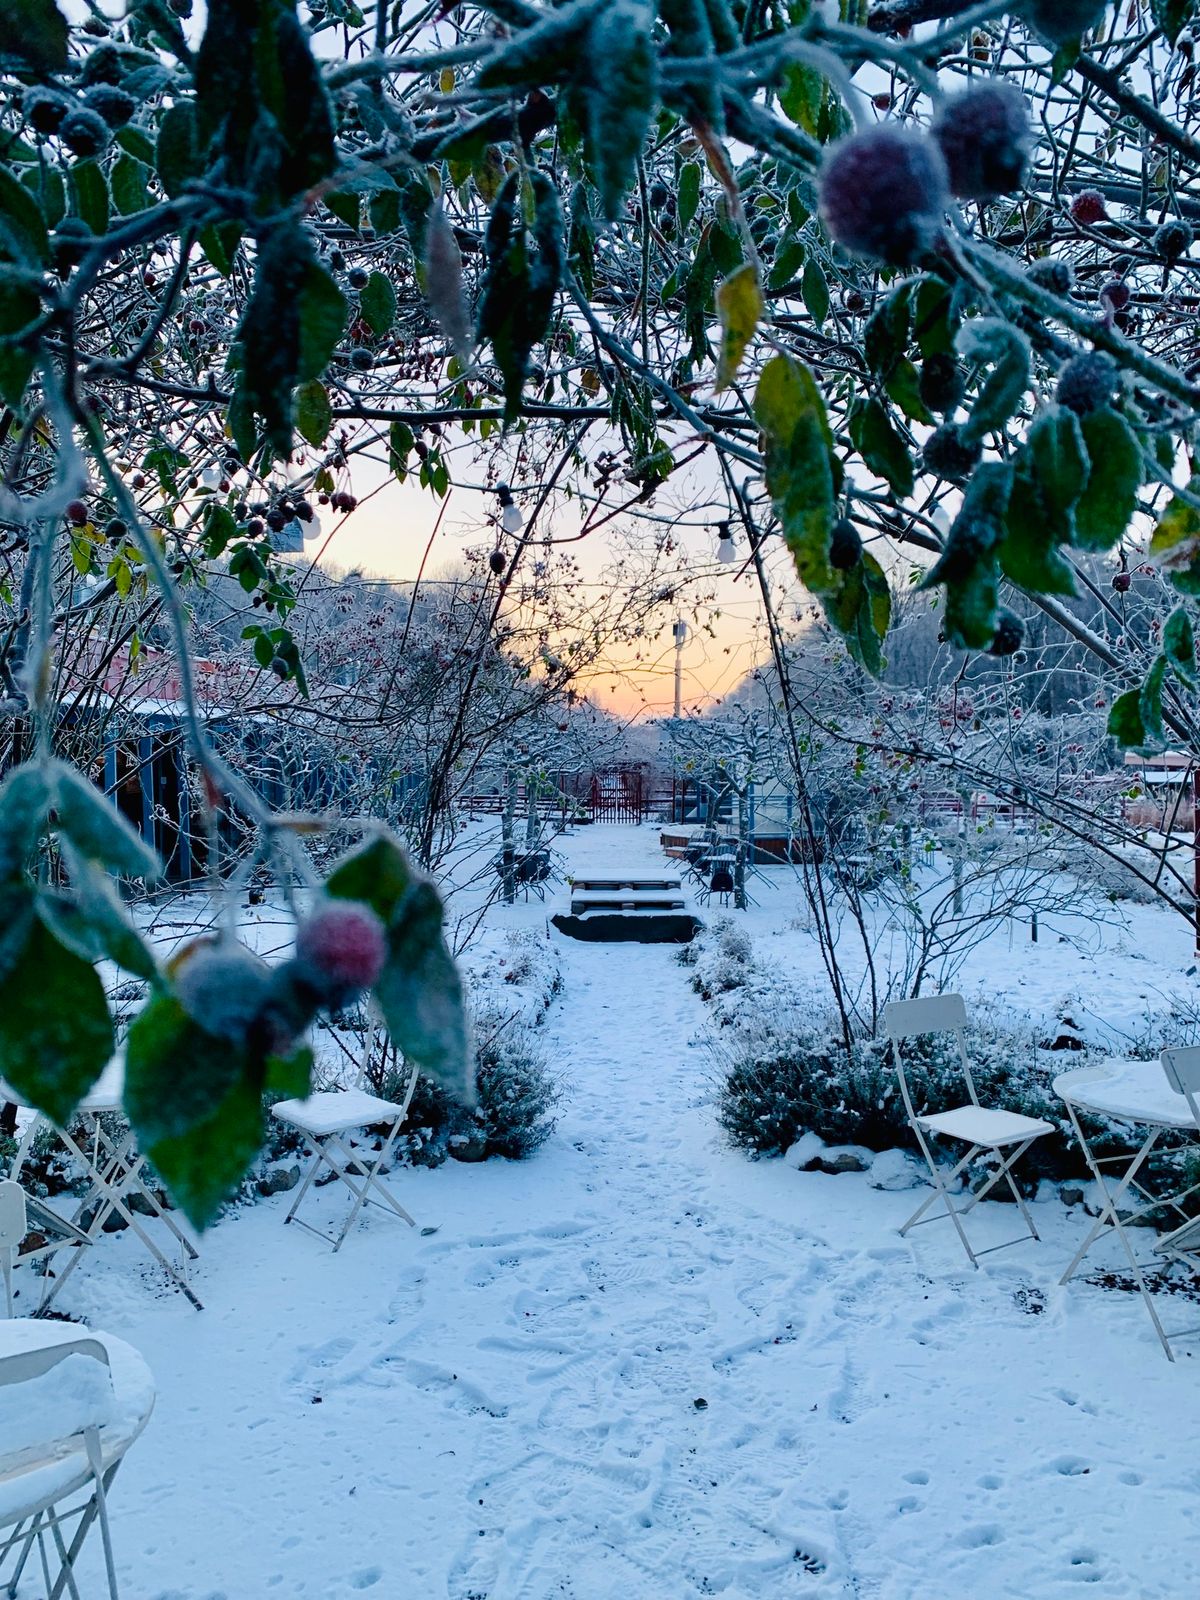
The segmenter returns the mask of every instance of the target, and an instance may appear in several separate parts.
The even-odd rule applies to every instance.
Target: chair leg
[[[940,1197],[947,1213],[952,1221],[965,1251],[973,1267],[978,1271],[979,1263],[965,1233],[958,1210],[954,1205],[922,1131],[915,1121],[912,1126],[932,1177],[936,1192],[935,1196],[926,1201],[900,1230],[901,1237],[907,1233],[930,1206]],[[954,1168],[951,1174],[952,1179],[965,1167],[977,1152],[979,1147],[973,1147]]]

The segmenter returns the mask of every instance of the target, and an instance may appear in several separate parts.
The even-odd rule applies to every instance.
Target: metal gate
[[[593,822],[640,823],[649,815],[649,788],[645,771],[639,767],[618,767],[592,773],[589,808]]]

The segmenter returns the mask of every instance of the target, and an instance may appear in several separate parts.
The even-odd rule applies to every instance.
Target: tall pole
[[[682,712],[682,656],[683,646],[687,636],[687,624],[681,619],[677,619],[673,627],[675,650],[674,685],[674,717],[680,720]]]

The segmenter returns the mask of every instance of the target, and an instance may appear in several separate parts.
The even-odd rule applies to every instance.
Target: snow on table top
[[[102,1111],[119,1110],[122,1106],[124,1078],[124,1055],[116,1055],[109,1061],[92,1087],[79,1102],[78,1111]],[[0,1101],[9,1101],[23,1108],[29,1108],[30,1102],[18,1091],[0,1079]]]
[[[1196,1128],[1186,1098],[1172,1088],[1159,1060],[1139,1061],[1112,1058],[1087,1068],[1057,1076],[1053,1083],[1054,1092],[1080,1108],[1120,1120],[1176,1128]]]
[[[0,1359],[85,1339],[100,1342],[108,1355],[107,1365],[92,1355],[75,1351],[45,1372],[16,1383],[0,1383],[0,1527],[23,1519],[38,1507],[73,1492],[86,1481],[90,1470],[78,1435],[87,1427],[98,1427],[102,1458],[107,1466],[121,1457],[145,1427],[155,1403],[155,1383],[142,1356],[123,1340],[76,1325],[29,1319],[0,1320]]]

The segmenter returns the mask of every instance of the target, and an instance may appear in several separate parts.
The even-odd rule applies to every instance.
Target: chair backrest
[[[965,1031],[967,1019],[965,1001],[960,994],[947,994],[890,1002],[884,1007],[884,1028],[890,1043],[893,1062],[897,1072],[906,1109],[911,1121],[916,1115],[900,1046],[904,1039],[938,1033],[952,1033],[956,1039],[963,1076],[969,1097],[973,1105],[979,1102],[966,1050]]]
[[[16,1250],[28,1231],[26,1197],[22,1185],[12,1180],[2,1180],[0,1184],[0,1250]]]
[[[29,1348],[0,1359],[0,1473],[31,1470],[43,1462],[59,1458],[63,1448],[81,1440],[95,1471],[98,1464],[98,1431],[113,1420],[115,1404],[108,1351],[99,1340],[87,1337]],[[67,1371],[56,1370],[69,1361],[73,1366]]]
[[[1194,1046],[1162,1050],[1160,1059],[1169,1084],[1175,1092],[1186,1097],[1194,1120],[1200,1125],[1200,1047]]]

